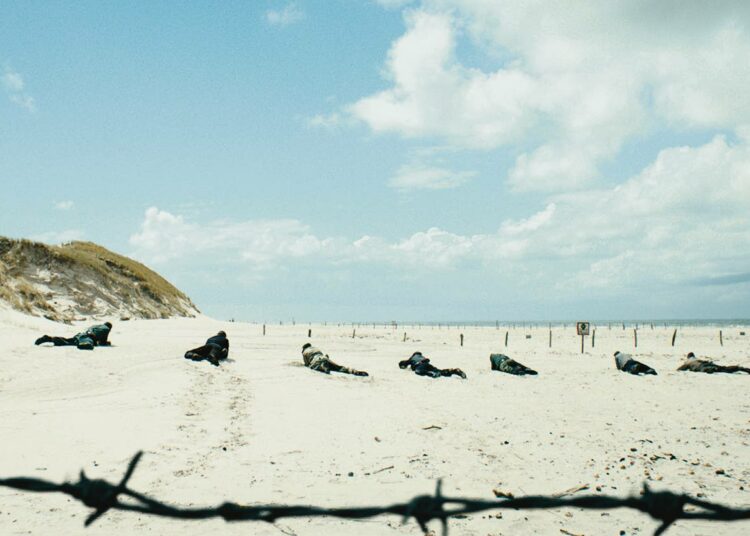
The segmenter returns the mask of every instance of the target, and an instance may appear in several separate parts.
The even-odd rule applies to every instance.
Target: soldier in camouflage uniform
[[[503,354],[490,354],[491,370],[494,370],[515,375],[537,375],[538,373],[534,370],[523,365]]]
[[[417,375],[428,376],[433,378],[444,377],[448,377],[452,375],[457,375],[466,380],[466,374],[459,368],[440,369],[431,364],[429,359],[424,356],[421,352],[418,351],[413,353],[409,359],[399,362],[399,368],[403,369],[410,367]]]
[[[630,354],[626,354],[618,351],[614,354],[617,369],[636,375],[644,374],[651,375],[657,375],[656,371],[652,368],[638,361],[634,360]]]
[[[107,338],[113,325],[109,322],[105,322],[104,324],[91,326],[86,330],[70,338],[44,335],[35,341],[36,346],[46,343],[51,343],[55,346],[75,346],[79,349],[91,350],[96,346],[110,346],[111,344]]]
[[[305,343],[302,348],[302,353],[304,364],[311,369],[328,374],[331,372],[336,372],[355,375],[356,376],[368,376],[367,372],[354,369],[337,364],[331,360],[327,354],[323,354],[321,350],[313,346],[309,343]]]
[[[677,371],[686,371],[701,372],[710,374],[717,373],[727,373],[744,372],[750,374],[750,368],[740,366],[736,365],[726,366],[719,365],[707,360],[698,359],[693,352],[689,352],[686,359],[678,368]]]

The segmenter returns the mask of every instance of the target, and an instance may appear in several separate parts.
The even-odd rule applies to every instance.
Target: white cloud
[[[155,263],[165,262],[173,259],[210,254],[228,261],[246,261],[251,268],[260,270],[270,268],[285,259],[324,253],[331,245],[331,240],[321,240],[312,235],[308,227],[296,220],[260,220],[240,222],[219,221],[203,224],[188,222],[181,216],[151,207],[146,212],[140,231],[132,235],[129,240],[139,257]]]
[[[34,98],[24,92],[25,87],[25,83],[22,75],[10,69],[6,68],[2,78],[2,82],[10,101],[30,112],[36,112],[36,106]]]
[[[2,78],[3,84],[6,89],[11,92],[19,92],[23,91],[24,87],[24,82],[22,76],[18,73],[8,70],[7,69]]]
[[[467,0],[424,0],[418,8],[405,10],[406,32],[392,44],[384,67],[388,88],[357,100],[345,110],[377,132],[392,132],[408,138],[438,138],[454,146],[469,149],[493,149],[504,147],[516,151],[517,160],[507,179],[515,190],[572,191],[597,179],[602,165],[616,157],[625,143],[649,132],[654,124],[666,122],[674,128],[732,130],[750,122],[750,100],[742,97],[750,83],[750,62],[741,60],[750,56],[750,31],[743,21],[750,20],[750,3],[725,1],[718,6],[701,3],[635,1],[631,2],[562,3]],[[457,43],[464,38],[492,57],[502,58],[495,70],[466,66],[457,55]]]
[[[390,187],[405,191],[411,190],[438,189],[452,189],[460,186],[477,174],[476,173],[467,171],[457,172],[440,167],[417,165],[408,165],[400,168],[394,177],[390,178],[389,185]]]
[[[277,26],[287,26],[299,22],[304,19],[305,15],[301,8],[294,3],[291,3],[279,10],[270,10],[266,11],[266,19],[269,24]]]
[[[734,143],[719,135],[703,146],[665,148],[649,166],[617,186],[554,196],[552,202],[525,218],[500,221],[496,232],[465,235],[434,227],[391,241],[376,236],[348,237],[342,236],[320,237],[306,224],[296,220],[222,221],[200,224],[155,208],[148,209],[140,231],[129,239],[138,256],[151,261],[210,258],[235,263],[254,273],[268,273],[273,268],[327,271],[336,267],[358,265],[404,268],[408,274],[427,274],[461,268],[480,272],[494,281],[504,281],[514,289],[524,289],[530,297],[545,292],[555,292],[556,296],[577,295],[582,288],[613,295],[634,289],[690,286],[694,281],[719,280],[733,283],[735,274],[746,274],[750,265],[750,140],[745,129],[740,129]]]
[[[313,127],[332,128],[342,124],[343,120],[341,115],[338,113],[332,113],[330,114],[317,114],[312,117],[308,119],[308,126]]]
[[[74,207],[74,202],[70,200],[66,200],[64,201],[60,201],[55,203],[55,208],[59,210],[66,211],[70,210]]]
[[[73,229],[69,230],[59,231],[53,231],[37,234],[30,237],[31,240],[55,245],[74,241],[83,240],[84,234],[81,230]]]

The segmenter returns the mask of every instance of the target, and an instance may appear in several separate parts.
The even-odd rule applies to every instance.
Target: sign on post
[[[577,334],[581,336],[581,353],[584,353],[584,337],[590,334],[590,322],[577,322],[576,325]]]

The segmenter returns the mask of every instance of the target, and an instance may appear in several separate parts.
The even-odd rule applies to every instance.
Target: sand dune
[[[300,366],[300,345],[307,341],[307,325],[269,325],[265,337],[259,325],[220,322],[207,318],[115,322],[111,337],[114,347],[85,352],[72,348],[35,347],[32,342],[39,334],[73,334],[77,328],[0,310],[0,476],[32,476],[55,480],[74,479],[82,467],[90,476],[118,480],[129,458],[140,448],[147,452],[131,482],[135,489],[179,505],[215,505],[227,499],[242,503],[304,503],[332,506],[382,504],[433,491],[435,479],[443,477],[445,493],[490,498],[495,486],[517,494],[556,493],[581,484],[618,496],[638,492],[644,480],[657,489],[672,489],[735,505],[750,504],[750,377],[743,375],[704,375],[674,371],[687,350],[722,362],[750,365],[750,337],[739,336],[739,328],[724,329],[724,347],[720,346],[716,327],[681,328],[675,348],[670,347],[671,328],[640,329],[636,356],[658,370],[659,376],[639,378],[615,371],[611,355],[616,349],[633,352],[632,330],[598,328],[595,347],[582,354],[573,328],[555,328],[550,350],[547,329],[510,329],[508,351],[503,347],[504,328],[358,328],[354,339],[351,326],[312,326],[314,342],[340,363],[370,371],[372,377],[325,376]],[[420,534],[416,525],[385,517],[359,522],[325,519],[281,521],[277,527],[261,524],[227,524],[220,520],[184,522],[111,511],[84,534],[201,534],[217,530],[224,534],[322,534],[343,535]],[[560,528],[576,534],[649,534],[656,523],[642,515],[625,511],[504,512],[502,519],[480,514],[452,521],[453,535],[561,534]],[[87,510],[63,496],[23,494],[0,488],[0,534],[82,534]],[[219,329],[226,329],[231,341],[231,361],[218,368],[181,359],[185,350],[200,344]],[[397,368],[397,361],[420,349],[439,367],[462,367],[469,377],[431,380]],[[738,534],[750,530],[750,523],[678,522],[668,534]],[[536,377],[517,378],[488,370],[491,351],[504,351],[541,373]],[[458,347],[459,333],[466,335],[464,348]]]

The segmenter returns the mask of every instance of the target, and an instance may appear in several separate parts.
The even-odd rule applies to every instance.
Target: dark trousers
[[[642,363],[632,359],[629,359],[623,366],[622,370],[631,374],[638,375],[642,374],[657,375],[656,371],[650,367]]]
[[[491,354],[490,358],[491,364],[491,370],[499,371],[515,375],[537,375],[536,371],[517,362],[502,354]]]
[[[186,359],[190,359],[195,361],[208,360],[217,366],[219,359],[225,359],[228,354],[228,350],[216,344],[209,343],[203,346],[187,351],[184,356]]]
[[[57,336],[53,337],[48,337],[48,342],[52,342],[54,346],[78,346],[78,339],[74,337],[70,338],[66,338]]]
[[[697,372],[702,372],[711,374],[714,373],[729,373],[744,372],[750,374],[750,368],[735,365],[727,366],[720,365],[713,363],[708,363],[706,364],[701,364],[701,366]]]
[[[443,377],[448,377],[453,375],[464,376],[464,373],[460,369],[456,368],[440,369],[434,366],[430,363],[416,365],[413,369],[416,374],[422,376],[426,376],[434,378]]]

